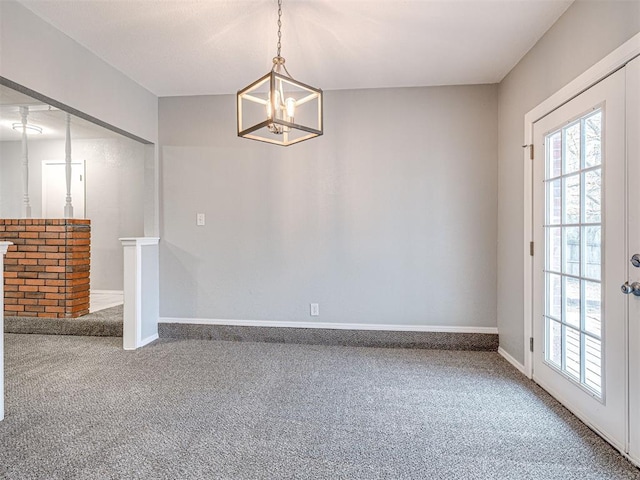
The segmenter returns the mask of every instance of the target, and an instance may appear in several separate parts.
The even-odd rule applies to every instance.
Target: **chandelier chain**
[[[278,23],[277,21],[278,28],[278,32],[277,53],[277,57],[281,57],[281,39],[282,35],[281,30],[282,23],[281,19],[282,13],[282,0],[278,0]]]

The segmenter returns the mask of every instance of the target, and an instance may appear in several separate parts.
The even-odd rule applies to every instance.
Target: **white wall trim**
[[[91,289],[90,292],[92,294],[116,295],[123,295],[125,291],[121,290],[105,290]]]
[[[160,334],[156,333],[144,339],[142,339],[140,343],[138,348],[144,347],[145,346],[158,339]],[[130,350],[135,350],[133,349],[127,349]]]
[[[528,146],[533,143],[533,129],[534,123],[579,95],[626,64],[640,54],[640,32],[630,39],[565,86],[542,102],[526,114],[524,118],[524,141],[523,145]],[[528,350],[529,339],[533,334],[532,322],[533,290],[532,274],[533,274],[532,258],[529,254],[529,243],[533,240],[532,165],[529,149],[525,148],[523,153],[524,163],[524,210],[523,214],[524,224],[524,243],[523,247],[524,269],[524,330],[523,347],[525,363],[524,372],[527,377],[532,378],[533,372],[533,353]]]
[[[204,325],[240,326],[263,327],[298,328],[321,329],[368,330],[375,331],[397,331],[420,332],[463,333],[490,334],[497,334],[498,330],[494,327],[439,326],[421,325],[395,325],[352,323],[307,322],[260,320],[222,319],[188,318],[176,317],[160,317],[159,323],[170,323]]]
[[[525,366],[523,365],[501,347],[498,347],[498,353],[513,366],[520,372],[524,375],[526,375]]]
[[[157,245],[159,241],[159,237],[124,237],[119,239],[124,246],[136,246],[153,245]]]

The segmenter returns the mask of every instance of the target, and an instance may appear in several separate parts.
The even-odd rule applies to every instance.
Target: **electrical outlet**
[[[319,304],[317,303],[311,303],[310,306],[310,315],[313,316],[319,316]]]
[[[197,226],[204,226],[205,224],[205,214],[203,213],[197,213]]]

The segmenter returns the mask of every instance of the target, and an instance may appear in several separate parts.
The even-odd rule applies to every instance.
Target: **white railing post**
[[[4,419],[4,256],[12,242],[0,242],[0,421]]]
[[[31,208],[29,194],[29,163],[28,150],[27,131],[28,107],[22,106],[20,108],[22,127],[22,166],[23,188],[23,199],[22,214],[23,218],[31,218]]]
[[[66,200],[64,208],[64,218],[72,218],[74,217],[71,193],[72,170],[71,157],[71,133],[70,129],[71,115],[67,113],[66,118],[66,130],[65,153],[65,165],[66,187]]]
[[[134,350],[148,344],[158,338],[159,303],[159,256],[158,247],[159,237],[139,237],[137,238],[120,238],[124,251],[124,301],[123,324],[123,349],[128,350]]]

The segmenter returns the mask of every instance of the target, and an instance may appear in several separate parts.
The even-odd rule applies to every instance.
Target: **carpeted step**
[[[5,316],[5,333],[36,334],[59,335],[94,336],[123,337],[123,305],[113,307],[76,318],[48,318]]]

